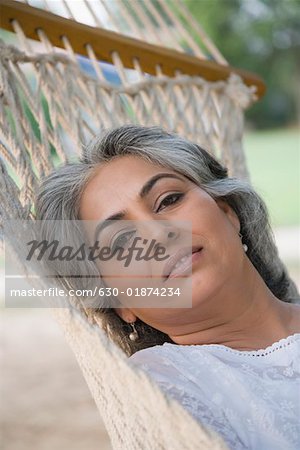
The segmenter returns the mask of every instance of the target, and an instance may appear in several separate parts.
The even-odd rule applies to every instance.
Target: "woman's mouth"
[[[182,249],[169,258],[164,269],[164,281],[169,280],[167,279],[179,277],[186,275],[187,276],[191,275],[191,268],[194,262],[195,262],[199,259],[201,251],[203,250],[203,247],[197,246],[187,249]],[[189,275],[186,274],[190,271]]]

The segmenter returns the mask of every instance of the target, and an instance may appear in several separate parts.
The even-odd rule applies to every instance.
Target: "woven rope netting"
[[[247,86],[239,75],[233,74],[226,80],[210,81],[200,76],[191,76],[178,71],[172,77],[165,75],[159,63],[155,68],[156,75],[145,74],[137,58],[132,61],[134,70],[126,68],[119,53],[112,52],[110,65],[99,62],[92,45],[86,44],[86,57],[79,57],[72,47],[72,43],[62,30],[61,48],[54,47],[42,27],[37,30],[37,41],[28,39],[19,21],[11,20],[14,35],[8,33],[2,36],[0,47],[0,161],[1,165],[0,198],[1,230],[3,235],[6,219],[19,219],[34,220],[34,195],[39,179],[53,170],[57,165],[78,158],[82,148],[94,134],[104,129],[127,123],[136,123],[144,125],[158,125],[182,135],[200,144],[217,157],[229,169],[229,175],[249,179],[242,144],[244,110],[256,99],[254,86]],[[168,399],[142,371],[132,368],[123,352],[110,341],[101,328],[101,321],[97,314],[87,315],[83,308],[73,304],[68,308],[52,310],[77,358],[109,433],[114,449],[217,449],[226,448],[219,437],[199,424],[177,403]],[[172,9],[167,2],[85,1],[81,3],[88,13],[93,26],[106,28],[158,44],[162,41],[179,51],[189,49],[196,57],[213,59],[225,67],[227,62],[180,2],[174,0]],[[65,14],[72,21],[76,21],[71,2],[61,1]],[[14,236],[7,237],[8,247],[18,256],[18,244]],[[291,294],[297,295],[294,284],[291,280]],[[44,1],[44,9],[49,10],[52,3]],[[201,45],[196,44],[195,33],[201,38]],[[283,267],[278,257],[278,267]]]
[[[21,200],[22,206],[29,210],[32,203],[37,178],[43,176],[53,169],[55,162],[64,162],[78,156],[83,143],[87,143],[94,134],[104,128],[108,128],[126,123],[138,123],[144,125],[153,125],[158,124],[169,130],[175,131],[199,143],[219,157],[228,168],[230,173],[244,178],[248,176],[242,149],[243,109],[250,104],[253,97],[253,90],[245,86],[237,75],[232,75],[228,81],[209,82],[199,77],[180,75],[170,78],[162,74],[154,77],[141,76],[140,80],[129,82],[125,81],[118,86],[114,86],[101,77],[94,77],[84,71],[76,58],[60,53],[43,53],[32,55],[0,42],[1,74],[1,112],[0,116],[2,133],[1,152],[22,185]]]

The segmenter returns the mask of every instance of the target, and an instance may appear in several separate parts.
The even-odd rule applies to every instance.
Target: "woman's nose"
[[[146,245],[154,242],[155,245],[162,245],[168,246],[172,240],[172,242],[179,238],[180,233],[178,228],[171,221],[155,220],[150,221],[144,221],[139,225],[140,233],[140,237],[145,241],[143,241]]]

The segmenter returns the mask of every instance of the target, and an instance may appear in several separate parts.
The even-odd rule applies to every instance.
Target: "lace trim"
[[[181,345],[177,345],[174,347],[216,347],[221,348],[225,351],[239,355],[246,356],[265,356],[270,354],[278,350],[286,347],[292,343],[297,341],[300,337],[300,333],[295,333],[285,338],[283,338],[269,346],[264,349],[254,350],[244,350],[244,351],[233,349],[224,345],[220,344],[203,344]],[[175,345],[170,343],[165,343],[162,345]]]

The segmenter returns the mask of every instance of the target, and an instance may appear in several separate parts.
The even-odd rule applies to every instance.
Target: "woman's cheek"
[[[139,307],[143,307],[147,301],[153,300],[152,298],[140,295],[143,288],[159,288],[162,281],[158,271],[155,272],[157,276],[153,277],[150,261],[141,260],[139,261],[132,257],[132,259],[127,261],[127,267],[126,264],[126,260],[107,263],[106,265],[102,264],[102,271],[100,267],[101,277],[106,286],[117,290],[119,301],[125,306],[130,307],[134,306]],[[154,302],[158,302],[158,297],[154,297]]]

